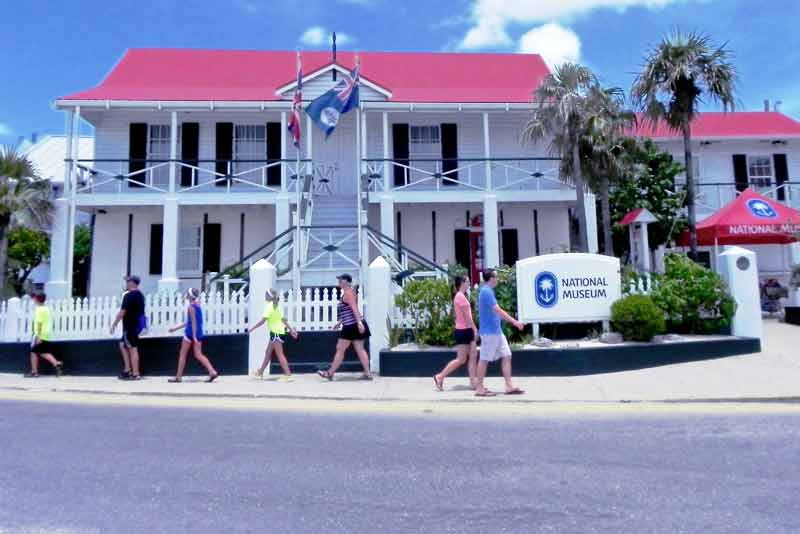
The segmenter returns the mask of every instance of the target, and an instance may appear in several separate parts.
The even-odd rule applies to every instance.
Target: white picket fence
[[[121,298],[115,297],[98,298],[79,298],[47,301],[53,320],[52,340],[73,340],[108,339],[120,336],[120,327],[112,334],[109,330],[121,303]],[[339,291],[334,289],[307,289],[298,292],[288,291],[281,294],[281,304],[285,317],[291,325],[300,331],[315,331],[328,330],[336,324]],[[245,333],[248,327],[248,297],[238,291],[225,295],[220,293],[204,294],[200,297],[204,315],[204,331],[208,335]],[[187,303],[180,294],[171,295],[162,293],[145,295],[148,328],[142,337],[180,336],[180,331],[170,335],[168,329],[183,322]],[[34,305],[30,298],[12,299],[0,303],[0,341],[11,342],[27,341],[31,339]],[[359,303],[363,313],[363,292],[359,289]]]
[[[648,295],[653,288],[653,279],[649,273],[639,273],[638,277],[631,280],[630,281],[627,288],[622,289],[627,289],[627,294],[639,294]]]

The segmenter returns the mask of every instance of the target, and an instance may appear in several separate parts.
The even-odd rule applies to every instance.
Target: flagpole
[[[303,250],[300,224],[301,208],[301,171],[300,167],[301,163],[301,151],[300,142],[295,142],[296,152],[296,202],[295,233],[295,247],[296,265],[294,281],[295,289],[295,296],[298,300],[300,296],[301,276],[301,272],[302,254]],[[297,55],[297,65],[298,73],[301,73],[301,60],[300,53],[298,50]],[[293,109],[293,113],[299,117],[299,112]],[[298,119],[298,128],[300,128]]]
[[[363,291],[366,287],[365,272],[363,268],[365,251],[363,250],[362,227],[362,207],[361,188],[362,184],[361,153],[361,103],[359,94],[359,101],[356,110],[356,177],[357,193],[356,197],[357,203],[357,233],[359,260],[359,268],[360,272],[359,281]],[[360,58],[356,55],[356,69],[360,71]]]

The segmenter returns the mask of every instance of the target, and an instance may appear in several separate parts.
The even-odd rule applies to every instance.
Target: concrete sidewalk
[[[371,382],[357,381],[358,375],[338,375],[334,382],[325,381],[315,375],[297,375],[293,383],[278,383],[275,376],[262,381],[242,376],[223,376],[212,384],[205,384],[202,377],[187,377],[182,384],[169,384],[166,377],[149,377],[139,382],[125,382],[107,377],[74,377],[26,379],[18,375],[0,374],[0,390],[83,392],[129,395],[210,396],[225,397],[400,401],[548,402],[552,401],[593,402],[711,400],[800,398],[800,328],[772,321],[766,321],[762,353],[619,373],[572,377],[537,377],[516,379],[516,384],[527,391],[523,396],[506,397],[501,395],[492,399],[477,399],[467,387],[468,381],[464,378],[447,379],[444,392],[436,392],[431,378],[377,378]],[[503,384],[500,378],[489,378],[486,384],[495,391],[502,392]]]

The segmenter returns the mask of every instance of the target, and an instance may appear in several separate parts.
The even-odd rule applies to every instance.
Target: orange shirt
[[[455,328],[461,330],[470,328],[471,320],[471,305],[465,294],[459,291],[454,297],[453,306],[455,317]]]

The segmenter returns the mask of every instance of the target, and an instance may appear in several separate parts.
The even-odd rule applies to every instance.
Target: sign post
[[[533,324],[534,336],[539,337],[539,325],[545,323],[586,322],[602,321],[606,331],[611,315],[611,305],[621,297],[620,263],[618,258],[595,254],[566,253],[537,256],[521,260],[516,263],[518,311],[520,321]]]

